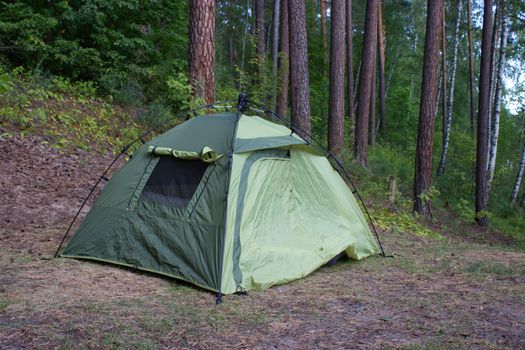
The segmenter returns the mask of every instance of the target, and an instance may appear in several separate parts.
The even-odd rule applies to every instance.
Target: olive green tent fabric
[[[378,247],[350,190],[325,157],[316,152],[289,129],[258,117],[250,117],[234,113],[223,113],[193,118],[144,144],[124,166],[112,176],[75,234],[60,256],[103,261],[132,267],[181,279],[210,290],[233,294],[238,290],[262,289],[306,276],[344,250],[351,258],[360,259],[378,252]]]
[[[168,206],[140,199],[142,192],[161,157],[148,153],[149,145],[200,152],[206,145],[221,153],[227,153],[231,147],[237,115],[228,113],[193,118],[149,142],[136,152],[131,160],[112,177],[75,234],[60,256],[73,257],[105,261],[160,273],[187,281],[208,289],[216,291],[220,289],[220,273],[221,259],[220,252],[224,235],[224,215],[229,164],[226,156],[207,167],[201,182],[186,207]]]

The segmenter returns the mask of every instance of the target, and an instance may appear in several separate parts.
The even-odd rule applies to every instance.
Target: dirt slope
[[[525,343],[525,253],[508,248],[457,240],[423,238],[401,233],[382,232],[387,251],[395,253],[397,258],[371,258],[358,262],[347,261],[322,269],[302,280],[244,296],[226,296],[222,305],[214,306],[214,295],[175,281],[112,266],[67,259],[47,260],[54,252],[68,222],[98,175],[110,161],[110,156],[99,156],[80,151],[64,154],[43,144],[38,136],[22,139],[0,139],[0,349],[157,349],[191,348],[200,349],[235,348],[290,349],[320,348],[331,349],[427,348],[524,349]]]

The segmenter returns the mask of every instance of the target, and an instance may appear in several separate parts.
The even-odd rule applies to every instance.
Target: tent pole
[[[281,116],[275,112],[260,104],[252,101],[248,101],[253,105],[261,109],[265,113],[271,116],[276,118],[282,122],[297,134],[301,134],[305,135],[309,137],[311,141],[315,142],[322,151],[327,154],[328,158],[333,159],[337,166],[346,178],[350,183],[354,191],[362,205],[365,210],[365,212],[371,225],[378,243],[381,250],[381,256],[386,257],[382,243],[380,239],[375,225],[370,214],[366,205],[362,197],[358,191],[350,176],[339,159],[323,146],[320,141],[315,138],[309,133],[295,126],[291,125],[291,123]],[[304,141],[308,144],[312,144],[310,142],[306,141]],[[253,110],[259,111],[253,108],[251,109]]]

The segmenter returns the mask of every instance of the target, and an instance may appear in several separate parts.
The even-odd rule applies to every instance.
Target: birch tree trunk
[[[287,116],[288,102],[289,80],[289,29],[288,0],[281,0],[280,29],[280,45],[279,70],[280,76],[279,83],[280,83],[277,107],[277,113],[282,116]]]
[[[510,205],[514,205],[515,202],[519,191],[523,176],[525,169],[525,145],[524,143],[520,164],[519,162],[518,172],[514,186],[510,199]],[[525,197],[525,193],[523,197],[524,199]],[[523,202],[523,198],[522,201]]]
[[[506,62],[506,48],[508,39],[509,27],[508,17],[505,12],[506,2],[502,2],[501,10],[502,32],[501,37],[499,58],[497,70],[497,79],[495,89],[495,94],[492,131],[490,135],[490,148],[489,157],[488,180],[488,190],[489,192],[494,175],[497,153],[497,148],[499,135],[499,131],[501,108],[502,89],[504,69]]]
[[[311,118],[309,94],[309,81],[306,24],[306,13],[304,0],[288,0],[289,20],[290,60],[291,101],[291,119],[292,127],[297,128],[297,133],[308,141],[310,140],[311,130]]]
[[[364,166],[368,167],[368,132],[370,108],[370,101],[372,86],[372,78],[374,67],[374,58],[377,35],[377,12],[378,0],[367,0],[366,8],[365,23],[361,64],[362,64],[359,81],[359,96],[358,111],[356,120],[355,141],[355,152],[357,160]]]
[[[345,60],[345,25],[346,7],[345,0],[332,0],[331,7],[331,22],[330,75],[329,98],[328,138],[328,148],[335,156],[340,156],[344,145],[344,90],[345,76],[344,72]]]
[[[477,136],[476,169],[476,220],[480,226],[488,226],[488,218],[484,213],[487,209],[488,196],[487,179],[488,131],[488,101],[490,97],[489,92],[490,66],[490,60],[492,28],[492,0],[484,0],[483,30],[482,34],[481,57],[480,68],[479,91],[478,117]]]
[[[459,40],[459,29],[461,20],[462,6],[462,0],[458,0],[457,15],[454,32],[453,47],[453,55],[450,79],[450,83],[446,116],[444,123],[443,138],[442,153],[437,173],[438,177],[444,174],[446,163],[446,159],[450,138],[450,134],[452,118],[455,81],[457,66],[457,56]]]
[[[215,0],[191,0],[189,6],[190,13],[189,18],[189,63],[190,83],[192,87],[194,96],[204,99],[207,104],[213,103],[215,99]]]
[[[380,0],[378,7],[378,43],[379,63],[378,67],[379,71],[379,92],[380,120],[379,125],[381,137],[385,138],[386,134],[386,93],[385,70],[385,29],[382,17],[382,5]]]
[[[475,107],[474,103],[475,99],[475,89],[474,66],[473,46],[472,33],[472,23],[471,4],[471,0],[466,0],[467,16],[467,26],[468,46],[469,66],[470,88],[470,119],[471,133],[472,137],[474,136],[475,118]]]
[[[432,161],[432,149],[434,133],[435,111],[436,106],[435,101],[436,96],[439,71],[439,51],[440,41],[442,37],[442,26],[444,6],[443,0],[428,0],[427,7],[427,19],[425,39],[425,49],[424,54],[420,109],[415,161],[414,189],[414,211],[427,217],[431,216],[430,198],[424,194],[431,188]]]

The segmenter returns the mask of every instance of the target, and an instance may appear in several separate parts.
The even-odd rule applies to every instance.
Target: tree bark
[[[376,116],[377,94],[377,52],[377,46],[376,48],[376,54],[374,54],[374,62],[371,85],[372,85],[370,97],[369,127],[368,142],[369,146],[374,146],[376,138]]]
[[[358,111],[356,121],[355,154],[358,161],[364,166],[368,167],[368,129],[370,109],[370,102],[372,86],[372,78],[374,67],[374,58],[377,35],[377,12],[378,0],[367,0],[366,8],[365,23],[361,64],[362,64],[359,81],[359,94]]]
[[[260,68],[262,67],[265,59],[266,46],[265,43],[265,34],[264,11],[264,0],[255,0],[255,23],[256,21],[255,29],[256,35],[257,55],[258,63]]]
[[[447,90],[446,86],[447,78],[447,72],[446,37],[446,25],[445,21],[446,13],[445,7],[443,10],[442,23],[441,54],[442,61],[441,64],[441,99],[442,105],[441,103],[442,119],[442,132],[443,142],[444,144],[445,126],[446,118],[447,96]]]
[[[448,98],[448,103],[445,121],[444,120],[443,138],[442,153],[437,173],[438,176],[443,175],[446,167],[446,159],[450,138],[452,115],[456,72],[457,68],[457,55],[459,43],[459,31],[461,19],[462,7],[462,0],[458,0],[457,15],[454,32],[453,47],[452,69],[450,75],[450,84]]]
[[[414,192],[414,211],[427,217],[431,216],[431,204],[427,192],[431,186],[432,160],[432,150],[434,131],[435,114],[438,79],[440,42],[442,38],[442,26],[444,6],[443,0],[428,0],[427,7],[427,19],[425,39],[425,45],[421,92],[421,99],[415,161]]]
[[[509,29],[509,24],[508,15],[506,15],[506,1],[503,1],[502,5],[500,8],[502,25],[499,57],[497,71],[497,78],[495,88],[495,93],[492,129],[490,136],[490,144],[488,174],[488,191],[490,191],[491,184],[493,179],[497,154],[497,146],[498,144],[501,108],[502,86],[503,82],[504,69],[506,62],[506,51]]]
[[[288,4],[288,0],[281,0],[280,29],[280,45],[279,70],[280,76],[279,83],[280,83],[277,107],[277,113],[282,116],[287,116],[288,102],[289,78],[289,37]]]
[[[309,82],[308,63],[307,46],[306,17],[305,4],[304,0],[288,0],[289,18],[290,60],[291,102],[291,122],[297,133],[307,140],[310,140],[311,130],[311,117],[309,95]]]
[[[195,97],[202,98],[209,104],[214,102],[215,98],[215,0],[190,0],[189,31],[189,63],[190,83]]]
[[[467,27],[468,45],[469,67],[470,89],[470,119],[471,133],[472,137],[474,136],[475,120],[475,107],[474,103],[475,99],[475,88],[474,65],[473,47],[472,32],[472,23],[471,4],[470,0],[466,0],[467,16]]]
[[[492,0],[484,0],[484,9],[482,39],[479,90],[478,118],[477,137],[476,170],[476,220],[480,226],[486,226],[488,223],[488,219],[484,213],[487,209],[487,203],[488,199],[487,192],[487,171],[488,139],[488,132],[487,128],[488,120],[489,82],[490,76],[490,58],[492,30]]]
[[[329,98],[328,138],[328,150],[337,156],[341,155],[344,143],[344,116],[345,112],[344,95],[345,71],[344,73],[345,61],[345,25],[346,7],[345,0],[332,0],[331,7],[331,22],[330,75]]]
[[[347,85],[347,95],[348,115],[350,123],[349,129],[352,130],[352,124],[354,121],[354,87],[353,64],[353,47],[352,12],[352,0],[347,0],[346,7],[346,63]],[[350,137],[352,140],[352,133],[350,130]]]
[[[385,70],[385,29],[382,17],[382,8],[381,1],[379,1],[378,8],[378,45],[379,63],[378,67],[379,73],[379,100],[380,120],[379,125],[381,137],[385,139],[386,133],[386,93]]]
[[[320,0],[320,5],[321,27],[321,35],[323,55],[323,68],[322,66],[323,77],[327,76],[328,57],[327,40],[327,11],[326,0]]]
[[[272,107],[276,109],[276,104],[278,92],[277,88],[278,78],[278,59],[279,37],[279,32],[280,10],[280,0],[274,0],[273,26],[272,51],[272,76],[274,83],[274,88],[272,94]]]
[[[518,168],[518,173],[516,179],[510,199],[510,205],[514,205],[515,202],[520,188],[523,176],[525,169],[525,145],[524,143],[521,159]],[[525,195],[524,193],[524,197],[525,199]]]
[[[493,128],[492,126],[493,122],[493,105],[495,94],[495,81],[497,54],[497,46],[499,34],[499,25],[500,9],[498,5],[498,0],[494,1],[496,8],[492,30],[491,52],[490,55],[490,67],[489,90],[488,111],[487,126],[488,134],[488,153],[487,155],[489,158],[491,146],[491,136]],[[487,162],[487,169],[488,171],[489,160]]]

